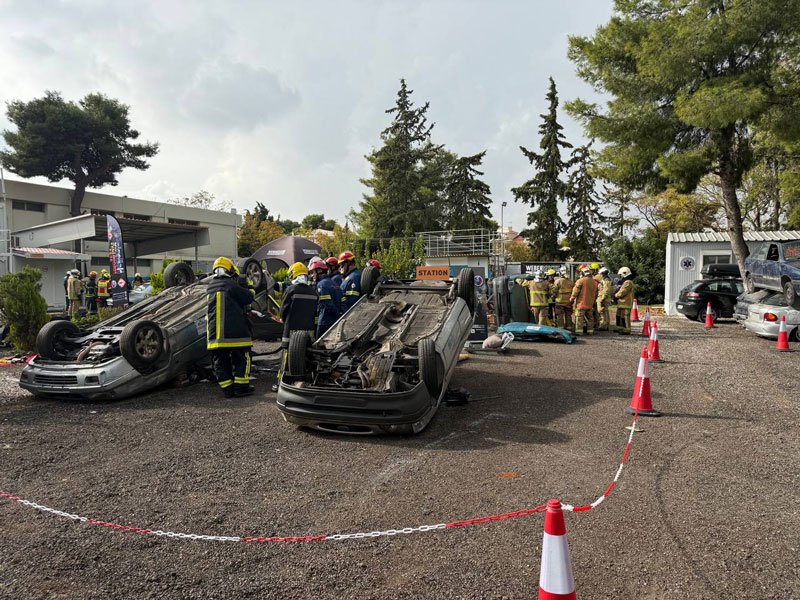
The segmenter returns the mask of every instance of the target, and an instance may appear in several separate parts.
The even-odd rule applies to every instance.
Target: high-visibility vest
[[[109,280],[102,279],[98,281],[97,288],[98,292],[98,297],[105,298],[110,297],[110,293],[108,288],[108,284]]]

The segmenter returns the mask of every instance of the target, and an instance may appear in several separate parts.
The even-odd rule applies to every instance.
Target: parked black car
[[[690,319],[696,319],[704,322],[708,302],[711,302],[712,317],[715,322],[718,318],[733,318],[737,298],[745,290],[741,279],[731,278],[723,279],[709,279],[695,281],[681,291],[676,305],[677,311]]]

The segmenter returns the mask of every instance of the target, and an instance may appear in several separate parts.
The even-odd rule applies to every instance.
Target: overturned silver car
[[[69,320],[55,320],[46,324],[38,334],[36,344],[37,356],[22,370],[19,385],[37,396],[68,397],[94,399],[122,398],[151,389],[207,363],[206,334],[206,288],[208,277],[198,282],[188,264],[174,262],[165,269],[165,283],[170,286],[158,295],[147,298],[117,315],[83,330]],[[254,305],[257,309],[251,318],[254,338],[278,341],[282,332],[282,323],[270,313],[272,279],[252,258],[240,261],[240,271],[246,272],[256,291]]]
[[[377,283],[377,272],[369,265],[362,274],[362,298],[323,335],[312,344],[307,334],[295,331],[290,339],[286,371],[279,385],[277,403],[286,420],[297,425],[320,430],[354,434],[399,433],[416,433],[424,429],[436,412],[445,394],[462,349],[472,329],[476,302],[473,271],[465,268],[454,281],[391,281]]]

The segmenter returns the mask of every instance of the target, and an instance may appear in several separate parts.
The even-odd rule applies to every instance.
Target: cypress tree
[[[493,228],[490,208],[491,200],[489,196],[491,192],[489,185],[479,178],[485,173],[478,170],[486,153],[484,151],[478,154],[456,158],[447,177],[444,201],[444,213],[447,229]]]
[[[602,240],[602,234],[599,228],[600,223],[604,220],[599,208],[598,195],[595,188],[595,180],[589,170],[590,160],[590,143],[573,150],[571,157],[571,164],[575,167],[568,180],[569,192],[567,199],[568,221],[566,229],[566,234],[573,256],[580,260],[596,257],[599,245]]]
[[[511,190],[516,200],[530,205],[532,210],[528,214],[528,229],[522,232],[528,241],[537,260],[554,260],[559,258],[559,248],[558,237],[565,227],[559,213],[559,202],[566,199],[568,188],[561,176],[569,165],[561,159],[561,148],[572,148],[565,138],[562,132],[563,127],[558,123],[557,117],[558,97],[555,83],[551,76],[547,99],[549,103],[549,111],[541,116],[543,121],[539,128],[541,153],[537,153],[520,146],[521,150],[536,170],[535,176],[522,185]]]

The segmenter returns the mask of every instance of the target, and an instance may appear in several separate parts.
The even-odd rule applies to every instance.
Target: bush
[[[159,272],[157,273],[151,273],[150,278],[150,283],[153,288],[153,294],[156,294],[164,290],[164,285],[163,272]]]
[[[35,346],[36,337],[39,331],[49,320],[46,300],[40,295],[42,272],[38,269],[26,266],[21,272],[6,274],[0,278],[0,320],[6,325],[10,326],[9,339],[16,349],[23,351],[32,350]]]
[[[77,316],[73,316],[71,320],[77,326],[82,329],[87,328],[99,322],[100,318],[98,314],[88,314],[82,317]]]
[[[636,296],[640,305],[664,303],[665,260],[666,239],[660,237],[652,230],[646,230],[643,235],[630,240],[618,237],[611,239],[606,243],[601,251],[600,258],[614,275],[621,266],[627,266],[633,271],[636,288]]]
[[[78,317],[76,316],[72,318],[72,322],[76,324],[80,328],[88,328],[113,316],[123,311],[124,307],[98,307],[98,313],[93,315],[87,315],[83,317]]]
[[[288,268],[282,268],[271,274],[275,282],[284,282],[289,280]]]

